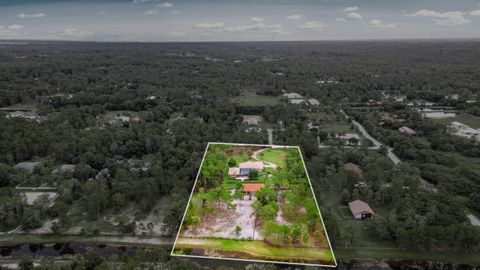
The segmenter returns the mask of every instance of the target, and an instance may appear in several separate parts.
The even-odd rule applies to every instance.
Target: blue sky
[[[0,0],[0,39],[82,40],[97,41],[238,41],[316,40],[394,39],[441,38],[480,38],[480,0],[311,0],[244,0],[240,1],[226,0],[101,0],[78,0],[74,1],[48,0]]]

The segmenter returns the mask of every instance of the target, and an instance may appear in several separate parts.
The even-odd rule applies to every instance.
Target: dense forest
[[[56,234],[71,234],[74,227],[79,227],[75,234],[95,235],[108,233],[134,234],[140,220],[150,227],[162,225],[162,236],[172,236],[178,230],[207,142],[268,143],[266,128],[273,129],[273,143],[281,145],[299,145],[303,153],[333,248],[350,248],[355,246],[355,233],[350,226],[343,227],[337,208],[322,206],[329,198],[322,191],[335,192],[344,203],[354,199],[361,199],[380,209],[373,220],[364,222],[371,239],[393,242],[395,248],[419,250],[453,251],[477,255],[480,248],[480,228],[470,225],[465,213],[480,214],[480,147],[477,141],[462,139],[450,134],[444,125],[424,117],[404,104],[383,99],[383,93],[388,92],[406,96],[410,100],[426,100],[467,114],[480,116],[479,91],[480,45],[475,41],[437,41],[365,42],[207,43],[169,43],[165,44],[32,42],[21,45],[5,42],[0,45],[0,202],[0,230],[6,232],[20,228],[25,232],[41,228],[48,221],[54,221],[48,227]],[[317,138],[329,135],[323,131],[310,132],[307,127],[313,115],[320,115],[319,125],[344,121],[339,108],[363,125],[371,135],[392,149],[403,162],[397,167],[386,158],[386,147],[374,152],[362,146],[356,149],[337,147],[319,149]],[[20,187],[44,187],[54,190],[58,195],[53,203],[46,196],[27,204]],[[319,100],[320,107],[291,104],[281,97],[284,92],[294,92]],[[407,122],[378,125],[383,112],[401,115]],[[242,115],[261,115],[264,121],[256,131],[242,121]],[[361,177],[341,169],[346,162],[358,163],[364,172]],[[260,97],[271,102],[263,104],[240,104],[237,99],[249,96]],[[400,135],[397,129],[405,124],[417,130],[417,136]],[[129,214],[105,225],[107,217],[123,214],[129,208]],[[17,111],[26,112],[34,117],[15,117],[10,114]],[[460,96],[455,100],[444,98],[452,93]],[[72,169],[61,170],[62,165],[74,165]],[[148,220],[153,216],[161,218],[157,223]],[[31,169],[25,168],[24,162],[35,164]],[[383,102],[370,107],[371,100]]]

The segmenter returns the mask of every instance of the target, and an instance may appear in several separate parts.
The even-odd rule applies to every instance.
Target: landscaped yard
[[[286,156],[285,150],[275,149],[271,149],[263,151],[259,155],[261,159],[266,161],[271,162],[281,167],[283,167],[285,166],[285,162]]]

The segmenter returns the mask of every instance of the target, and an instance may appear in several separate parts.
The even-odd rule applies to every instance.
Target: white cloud
[[[292,20],[301,20],[302,18],[302,16],[297,14],[293,14],[293,15],[286,16],[285,19]]]
[[[298,26],[297,29],[302,30],[320,30],[328,26],[324,23],[319,21],[308,21],[303,24]]]
[[[175,15],[181,13],[177,10],[174,10],[169,13]]]
[[[171,3],[169,2],[165,2],[160,4],[159,5],[158,3],[157,8],[171,8],[175,6]]]
[[[242,25],[225,27],[225,28],[221,30],[224,32],[238,33],[247,32],[259,32],[279,34],[283,34],[285,33],[283,29],[282,25],[278,24],[266,25],[268,24],[260,23],[254,23],[256,24],[246,25]]]
[[[348,7],[342,10],[345,12],[354,12],[359,10],[359,7],[357,6],[350,6],[352,7]]]
[[[40,13],[25,14],[27,13],[20,13],[16,16],[21,19],[38,18],[43,18],[47,16],[45,13],[44,13],[38,12]]]
[[[219,29],[223,27],[224,25],[224,23],[222,22],[216,22],[212,23],[200,23],[195,26],[195,27],[203,29]]]
[[[10,25],[7,27],[9,30],[16,31],[22,30],[24,27],[23,25],[13,24],[14,25]]]
[[[377,19],[372,19],[368,24],[369,27],[374,28],[395,28],[398,27],[394,24],[386,24],[382,21]]]
[[[419,17],[426,17],[430,18],[434,21],[435,25],[444,26],[451,26],[468,24],[472,21],[464,17],[464,12],[457,11],[437,12],[436,11],[423,9],[416,12],[410,15],[410,16]]]
[[[70,39],[83,39],[89,37],[93,35],[93,32],[84,30],[80,30],[75,28],[68,28],[58,34],[59,36]]]
[[[152,9],[150,10],[146,10],[148,11],[144,12],[144,15],[155,15],[159,14],[158,10]]]
[[[107,12],[103,11],[98,12],[99,15],[103,15],[107,14]]]
[[[480,16],[480,8],[479,10],[475,10],[471,12],[470,13],[471,16]]]
[[[251,16],[251,20],[258,23],[264,22],[264,18],[258,17],[254,17],[256,16],[252,17]]]
[[[339,21],[346,21],[346,19],[344,18],[337,18],[334,20]]]
[[[362,15],[356,12],[350,12],[352,13],[348,13],[346,16],[347,19],[352,20],[360,20],[364,17],[360,16]]]

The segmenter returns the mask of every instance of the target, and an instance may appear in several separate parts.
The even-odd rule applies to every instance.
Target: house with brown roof
[[[243,162],[239,164],[239,168],[242,169],[249,169],[253,170],[262,171],[264,168],[263,162],[259,161],[249,161],[247,162]]]
[[[399,128],[400,133],[410,135],[416,135],[416,131],[406,126],[403,126]]]
[[[356,164],[351,162],[349,162],[344,164],[344,169],[345,171],[349,171],[353,172],[359,176],[362,176],[363,172],[359,165]]]
[[[348,205],[355,219],[373,218],[374,214],[373,210],[371,208],[367,203],[360,200],[354,200],[356,201],[349,202]]]
[[[249,179],[249,175],[250,171],[256,171],[261,172],[264,168],[263,162],[259,161],[249,161],[247,162],[243,162],[239,164],[239,167],[230,167],[228,170],[228,174],[230,177],[234,177],[235,179],[243,181]]]

